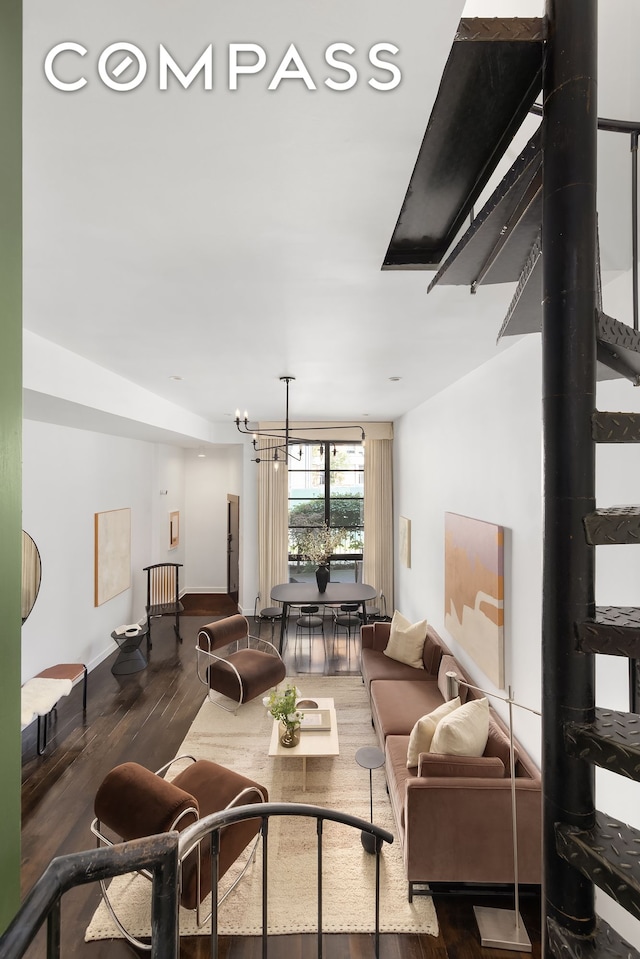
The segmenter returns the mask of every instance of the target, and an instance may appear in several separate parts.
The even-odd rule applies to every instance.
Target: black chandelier
[[[235,423],[239,432],[246,435],[251,435],[253,447],[257,455],[253,461],[257,463],[264,462],[273,462],[277,471],[280,462],[288,463],[289,458],[297,460],[302,460],[302,446],[308,439],[293,436],[290,432],[289,415],[289,384],[296,379],[292,376],[281,376],[280,381],[285,383],[286,389],[285,426],[281,428],[273,428],[273,431],[250,427],[247,410],[241,418],[240,411],[236,409]],[[354,424],[331,425],[331,430],[352,429],[359,429],[361,433],[361,443],[365,444],[365,431],[360,425]],[[304,426],[305,433],[315,430],[327,431],[327,426],[308,427]]]

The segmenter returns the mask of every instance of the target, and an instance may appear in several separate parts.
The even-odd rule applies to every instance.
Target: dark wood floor
[[[117,677],[110,672],[116,653],[90,673],[87,715],[83,717],[80,685],[61,701],[46,754],[36,756],[35,723],[23,731],[23,770],[22,891],[24,896],[54,856],[93,847],[89,829],[96,786],[113,766],[127,759],[156,769],[174,756],[203,700],[205,691],[196,678],[194,646],[198,628],[212,617],[233,608],[214,605],[210,614],[182,616],[183,645],[176,644],[169,617],[155,622],[153,647],[147,669],[129,676]],[[381,956],[387,959],[514,959],[521,954],[507,950],[481,949],[472,907],[475,903],[512,908],[512,900],[472,896],[436,896],[440,936],[382,935]],[[84,932],[99,901],[99,890],[85,885],[65,895],[62,912],[62,956],[115,959],[137,953],[123,940],[84,943]],[[311,656],[306,643],[296,650],[293,635],[287,647],[288,672],[358,673],[356,642],[329,644],[330,661],[326,662],[321,643],[314,643]],[[325,935],[324,955],[329,959],[368,959],[374,955],[371,935]],[[274,937],[269,942],[269,959],[310,959],[318,954],[315,935]],[[220,940],[220,959],[258,959],[261,955],[261,939],[244,937]],[[534,959],[540,958],[540,898],[536,895],[521,897],[521,914],[532,942]],[[187,959],[207,956],[207,938],[182,939],[181,956]],[[28,952],[30,959],[46,955],[42,932]]]

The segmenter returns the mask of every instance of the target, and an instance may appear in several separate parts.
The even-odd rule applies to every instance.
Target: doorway
[[[231,599],[237,604],[239,597],[239,497],[233,494],[227,494],[227,591]]]

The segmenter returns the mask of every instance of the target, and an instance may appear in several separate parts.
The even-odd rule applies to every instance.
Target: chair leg
[[[42,755],[46,749],[48,736],[48,724],[51,713],[50,712],[42,716],[38,714],[37,721],[37,754]]]
[[[183,642],[182,638],[180,634],[180,626],[179,611],[176,614],[176,620],[174,628],[176,635],[177,640],[181,643]]]
[[[147,952],[151,951],[152,947],[151,943],[147,943],[137,939],[129,933],[122,923],[117,915],[108,895],[106,884],[104,880],[100,880],[99,882],[104,902],[111,917],[125,938],[130,944],[139,949]]]

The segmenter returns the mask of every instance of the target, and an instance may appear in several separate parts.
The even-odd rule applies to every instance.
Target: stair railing
[[[268,823],[271,816],[292,816],[316,819],[317,848],[317,958],[323,959],[323,895],[322,842],[324,821],[334,822],[373,836],[375,841],[374,939],[375,957],[379,958],[380,882],[380,854],[384,844],[395,841],[392,834],[370,822],[348,814],[308,804],[286,803],[267,803],[241,806],[220,811],[202,819],[180,833],[173,832],[55,858],[34,886],[0,940],[0,955],[5,959],[21,959],[43,924],[47,922],[47,959],[60,959],[61,896],[73,887],[145,869],[152,873],[152,912],[151,959],[179,959],[179,935],[178,918],[180,893],[179,864],[199,842],[210,836],[211,851],[212,907],[210,942],[210,959],[218,958],[218,872],[221,830],[230,824],[250,819],[261,819],[262,879],[262,958],[268,959]]]
[[[103,848],[69,854],[53,859],[26,897],[18,912],[0,939],[0,955],[5,959],[21,959],[43,924],[47,922],[47,959],[60,959],[61,903],[62,895],[74,887],[145,869],[152,873],[152,924],[153,930],[151,959],[178,959],[178,833],[172,832]]]
[[[373,836],[375,841],[375,885],[374,904],[375,918],[374,939],[375,957],[379,958],[380,855],[384,843],[392,843],[394,838],[391,833],[369,822],[351,815],[308,804],[288,803],[265,803],[226,809],[206,817],[190,826],[179,835],[179,858],[183,858],[207,835],[211,836],[212,902],[210,949],[210,959],[218,959],[217,909],[218,895],[218,869],[220,830],[226,826],[239,821],[258,818],[256,812],[260,812],[261,826],[262,872],[262,958],[266,959],[268,946],[268,823],[271,816],[290,816],[315,818],[317,837],[317,958],[322,959],[323,951],[323,894],[322,845],[324,821],[330,821],[348,826]]]

